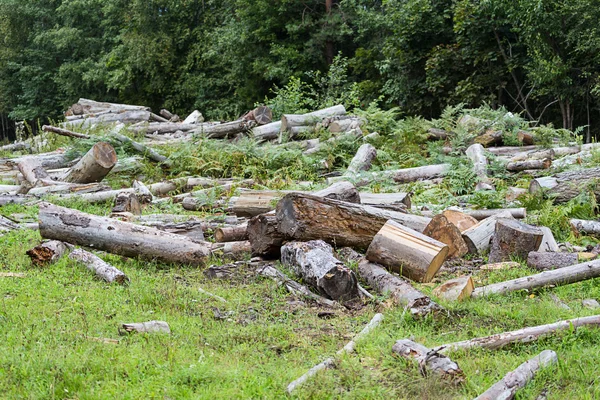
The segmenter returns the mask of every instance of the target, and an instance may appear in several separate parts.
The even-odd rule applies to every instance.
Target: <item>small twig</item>
[[[227,303],[227,300],[219,296],[206,291],[204,289],[200,288],[198,288],[198,290],[199,292],[211,297],[212,297],[222,302]]]

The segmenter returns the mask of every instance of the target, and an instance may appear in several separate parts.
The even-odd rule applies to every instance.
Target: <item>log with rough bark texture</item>
[[[365,123],[364,119],[353,117],[348,118],[340,119],[329,122],[327,127],[328,131],[332,133],[339,133],[346,132],[352,129],[361,128]]]
[[[115,150],[109,143],[103,142],[98,142],[84,155],[78,163],[74,166],[63,176],[62,181],[77,183],[89,183],[101,181],[111,170],[117,162],[117,156]]]
[[[177,263],[201,265],[205,262],[210,253],[210,243],[197,243],[183,236],[160,231],[156,229],[87,214],[79,211],[57,206],[47,203],[41,203],[39,207],[40,235],[45,238],[59,240],[78,245],[90,247],[129,257],[140,257],[151,260],[155,259],[169,263]]]
[[[76,249],[70,253],[69,258],[82,263],[99,278],[109,283],[115,282],[121,284],[128,283],[129,279],[122,271],[107,263],[95,255],[82,249]]]
[[[0,147],[0,151],[18,151],[25,150],[30,152],[31,150],[31,146],[29,143],[23,142],[16,142],[14,143],[1,146]]]
[[[43,131],[48,132],[54,133],[60,135],[74,138],[78,138],[89,139],[91,136],[84,134],[75,132],[65,129],[47,125],[43,125],[42,128]]]
[[[374,237],[366,253],[366,258],[370,261],[381,264],[389,270],[396,272],[410,279],[420,282],[430,282],[446,259],[449,250],[448,246],[421,233],[405,227],[390,219]]]
[[[371,167],[372,161],[376,158],[377,152],[376,148],[368,143],[364,143],[366,144],[361,145],[353,158],[347,168],[347,174],[354,174],[358,173],[362,171],[368,171]]]
[[[542,160],[547,159],[554,160],[556,157],[556,152],[552,149],[544,149],[546,150],[541,150],[519,153],[510,158],[509,162],[518,162],[534,160]]]
[[[67,246],[63,242],[56,240],[49,240],[51,241],[46,241],[35,247],[27,251],[26,253],[30,258],[33,263],[37,265],[43,265],[55,262],[59,260],[67,251]]]
[[[116,113],[110,111],[100,114],[100,113],[95,116],[88,115],[80,119],[72,119],[60,125],[67,127],[75,126],[79,128],[86,128],[97,124],[120,123],[129,123],[146,122],[150,120],[151,113],[149,111],[141,110],[130,110]]]
[[[256,121],[235,120],[237,121],[233,121],[221,124],[209,126],[203,126],[199,128],[196,128],[190,131],[192,133],[202,134],[207,136],[209,138],[223,138],[240,133],[245,132],[251,129],[256,125]]]
[[[284,195],[284,193],[276,191],[254,191],[243,193],[232,203],[231,211],[238,217],[252,217],[269,212],[275,209],[277,203]]]
[[[527,259],[528,254],[533,251],[537,251],[540,246],[544,234],[539,228],[523,223],[512,218],[499,218],[496,222],[496,224],[489,257],[489,262],[494,263],[506,261],[511,261],[511,257],[516,256],[522,259]]]
[[[538,228],[543,231],[543,236],[542,241],[538,249],[539,252],[559,252],[560,250],[551,230],[547,227],[541,226]]]
[[[450,222],[448,220],[443,214],[435,215],[424,230],[423,234],[447,245],[449,247],[447,258],[460,257],[468,253],[468,248],[458,227]]]
[[[198,243],[203,243],[205,239],[204,235],[207,225],[205,221],[181,221],[177,222],[173,221],[172,222],[158,221],[142,221],[141,224],[152,227],[165,232],[185,236]]]
[[[42,166],[40,162],[36,158],[32,157],[30,158],[26,158],[22,160],[18,163],[18,168],[21,173],[26,181],[33,185],[36,185],[40,179],[50,180],[50,178],[46,170]]]
[[[600,221],[587,220],[575,219],[570,219],[570,226],[578,232],[582,232],[586,234],[596,235],[600,235]]]
[[[600,178],[600,167],[576,170],[563,172],[558,174],[554,177],[545,177],[533,179],[530,184],[529,189],[529,193],[537,193],[542,192],[545,188],[545,193],[557,203],[563,203],[572,199],[585,190],[590,190],[594,192],[596,198],[600,200],[600,184],[597,183]]]
[[[334,183],[327,187],[318,191],[312,193],[314,196],[332,199],[352,203],[361,203],[361,199],[360,194],[356,188],[352,183],[345,181]]]
[[[514,370],[505,375],[504,377],[475,399],[476,400],[493,400],[504,399],[508,400],[513,399],[518,389],[523,387],[534,378],[535,374],[542,368],[547,367],[558,362],[557,354],[551,350],[544,350],[538,355],[520,365]]]
[[[257,140],[262,141],[277,139],[279,136],[281,128],[281,121],[271,122],[271,123],[255,127],[252,130],[252,134]]]
[[[409,339],[397,340],[392,349],[395,353],[406,359],[414,359],[418,362],[420,371],[423,376],[426,376],[428,372],[432,372],[445,379],[449,379],[455,383],[462,383],[464,380],[464,373],[456,363],[446,356],[424,346]]]
[[[540,146],[531,145],[529,146],[508,146],[492,147],[485,149],[496,156],[513,156],[516,154],[526,151],[534,151],[540,149]]]
[[[503,131],[495,131],[490,129],[475,138],[475,142],[484,146],[485,147],[490,147],[491,145],[501,143],[503,138]]]
[[[206,198],[189,197],[185,197],[181,203],[183,208],[190,211],[215,211],[218,209],[223,209],[224,212],[229,212],[233,211],[232,205],[231,203],[238,200],[238,197],[233,197],[229,200],[225,199],[218,199],[214,200]]]
[[[138,135],[145,134],[153,134],[162,135],[172,133],[179,131],[184,132],[189,132],[195,129],[199,129],[205,126],[210,127],[215,125],[211,123],[201,124],[193,124],[170,122],[160,122],[158,123],[140,124],[129,127],[129,131],[131,131]]]
[[[471,216],[477,220],[480,221],[503,212],[509,212],[512,218],[519,219],[524,219],[526,216],[526,208],[520,208],[493,209],[464,210],[463,212]]]
[[[15,195],[4,195],[0,196],[0,206],[3,206],[9,204],[23,204],[34,199],[36,198],[34,198],[29,196]]]
[[[441,129],[434,128],[430,128],[427,133],[429,141],[430,140],[444,140],[448,138],[451,134],[451,133],[445,130]]]
[[[392,179],[399,183],[407,183],[421,180],[432,179],[442,177],[450,170],[452,164],[437,164],[435,165],[431,165],[397,170],[393,170],[373,172],[364,172],[357,176],[355,184],[357,187],[368,185],[374,181]],[[348,176],[328,178],[329,183],[335,182],[342,179],[348,179]]]
[[[262,214],[251,219],[248,223],[247,230],[248,238],[251,244],[252,250],[252,254],[256,256],[270,256],[278,258],[280,257],[280,249],[285,238],[283,234],[279,232],[277,218],[275,214]]]
[[[211,253],[215,256],[236,260],[240,260],[244,259],[251,254],[251,245],[249,241],[233,241],[235,242],[213,243],[211,245]]]
[[[154,161],[167,165],[171,164],[167,157],[160,154],[145,145],[132,140],[126,136],[117,133],[110,134],[120,142],[125,144],[129,144],[133,149]]]
[[[248,240],[247,224],[241,224],[236,226],[222,227],[216,229],[214,235],[216,242],[224,242],[243,241]]]
[[[511,212],[503,211],[493,215],[481,221],[477,224],[462,232],[463,237],[471,254],[480,254],[490,248],[490,242],[495,230],[496,221],[500,218],[512,218]]]
[[[514,187],[509,187],[505,198],[507,202],[512,202],[516,200],[521,196],[527,193],[527,189]]]
[[[474,290],[472,297],[483,297],[493,294],[502,294],[520,290],[530,290],[552,285],[563,285],[573,283],[598,277],[600,276],[600,260],[595,260],[553,270],[545,271],[541,273],[481,287]]]
[[[280,131],[283,132],[288,131],[291,127],[298,126],[314,125],[322,119],[326,117],[337,115],[342,115],[347,114],[344,105],[338,105],[331,107],[309,113],[298,115],[300,114],[282,114]]]
[[[135,323],[126,323],[122,324],[122,329],[126,332],[149,333],[171,333],[170,327],[167,322],[161,321],[147,321],[149,322]]]
[[[433,312],[442,311],[441,307],[424,294],[416,289],[409,283],[403,279],[392,274],[381,266],[363,259],[359,263],[358,268],[359,276],[363,279],[380,294],[385,294],[389,293],[396,303],[408,308],[413,315],[423,316]]]
[[[247,120],[251,120],[255,121],[259,125],[264,125],[268,124],[272,122],[272,111],[269,107],[265,106],[259,106],[247,113],[243,118]]]
[[[360,203],[362,204],[380,208],[388,208],[393,210],[404,209],[411,209],[411,200],[410,193],[367,193],[363,192],[359,193],[360,197]]]
[[[461,233],[470,228],[478,223],[478,220],[474,217],[460,211],[454,210],[446,210],[441,213],[447,220],[458,228]]]
[[[484,148],[481,144],[477,143],[467,147],[466,154],[473,164],[473,170],[479,180],[476,186],[476,190],[494,190],[493,184],[491,186],[491,181],[488,177],[487,173],[487,169],[488,161],[484,151]]]
[[[391,219],[417,231],[422,231],[429,222],[429,218],[380,209],[368,206],[356,204],[304,194],[293,193],[285,196],[277,205],[276,214],[280,232],[289,239],[304,240],[320,239],[340,247],[346,246],[364,249],[368,247],[375,235],[387,221]]]
[[[577,264],[579,261],[578,253],[564,253],[542,252],[533,251],[528,254],[527,261],[527,265],[531,268],[543,271],[546,270],[551,270],[565,267]]]
[[[323,295],[334,300],[347,301],[359,297],[358,282],[356,276],[352,270],[334,257],[332,247],[326,243],[320,240],[305,242],[291,242],[284,245],[281,249],[281,262],[291,267],[295,274],[303,278],[303,280],[316,289]]]
[[[142,211],[140,203],[135,193],[123,192],[118,194],[115,198],[114,205],[112,209],[112,213],[118,213],[129,212],[135,215],[141,215]]]
[[[552,164],[551,159],[547,158],[548,159],[534,160],[528,160],[524,161],[510,162],[506,165],[506,169],[513,172],[529,170],[536,169],[548,169]]]
[[[115,113],[122,113],[120,112],[139,110],[150,111],[150,107],[124,104],[101,102],[83,98],[80,98],[77,103],[73,104],[64,114],[68,116],[73,115],[96,114],[108,111]]]
[[[473,292],[474,288],[474,283],[471,276],[464,276],[449,280],[434,289],[433,294],[438,297],[450,301],[454,301],[463,300],[471,297],[471,293]]]

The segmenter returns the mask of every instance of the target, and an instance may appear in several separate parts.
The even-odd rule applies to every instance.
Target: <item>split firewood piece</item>
[[[101,181],[111,170],[117,162],[117,156],[115,150],[109,143],[103,142],[98,142],[84,155],[78,163],[74,166],[63,176],[62,181],[78,183],[89,183]]]
[[[472,297],[484,297],[493,294],[502,294],[525,289],[530,290],[551,285],[564,285],[594,278],[600,276],[600,260],[595,260],[553,270],[545,271],[537,274],[489,285],[475,289],[472,294]]]
[[[284,235],[279,231],[277,217],[273,214],[261,214],[251,219],[248,223],[247,230],[248,238],[251,244],[252,254],[256,256],[271,256],[276,258],[280,258],[280,250],[284,240]]]
[[[520,267],[520,263],[516,262],[499,262],[501,263],[496,263],[486,264],[479,267],[480,270],[487,270],[491,271],[496,270],[505,270],[512,269]]]
[[[543,271],[546,270],[551,270],[565,267],[577,264],[579,262],[578,253],[564,253],[542,252],[533,251],[528,254],[527,261],[527,265],[531,268]]]
[[[473,165],[473,170],[479,179],[479,181],[476,186],[475,190],[495,190],[487,174],[488,159],[485,155],[485,151],[483,146],[479,143],[475,143],[467,148],[466,153],[467,157],[472,161]]]
[[[57,206],[47,203],[40,203],[39,207],[40,235],[45,238],[60,240],[72,244],[91,247],[127,257],[140,257],[151,260],[155,259],[169,263],[178,263],[198,265],[202,265],[210,254],[210,243],[205,242],[199,243],[180,235],[164,232],[157,229],[88,214],[72,209]]]
[[[216,243],[211,244],[211,254],[230,259],[237,260],[241,260],[246,258],[250,255],[252,250],[251,245],[249,241],[232,241],[234,242]]]
[[[473,217],[477,220],[480,221],[503,212],[507,211],[511,214],[512,218],[519,219],[524,219],[526,216],[526,208],[520,207],[522,208],[491,209],[464,210],[463,212]]]
[[[100,278],[109,283],[115,282],[121,284],[125,284],[129,282],[129,278],[121,271],[113,266],[107,263],[97,256],[89,252],[82,249],[76,249],[70,253],[69,258],[82,263],[99,278]]]
[[[151,148],[145,145],[132,140],[128,137],[118,133],[114,131],[111,135],[120,142],[125,144],[129,144],[133,149],[142,154],[151,160],[168,165],[170,165],[170,161],[167,157],[160,154]]]
[[[309,113],[299,115],[297,114],[284,114],[281,119],[281,126],[280,128],[281,132],[285,132],[295,126],[301,126],[314,125],[322,119],[326,117],[337,115],[342,115],[346,114],[346,108],[342,105],[337,105],[332,107],[331,107]]]
[[[596,235],[600,235],[600,221],[587,220],[575,219],[570,219],[570,223],[573,229],[574,229],[578,232],[582,232],[587,234]]]
[[[355,337],[336,353],[338,357],[346,353],[350,354],[354,352],[357,341],[358,341],[370,333],[373,329],[377,327],[383,319],[383,314],[377,313],[362,331],[358,333]],[[330,368],[335,366],[335,357],[330,357],[308,370],[304,375],[292,382],[287,387],[287,392],[290,394],[298,387],[307,382],[312,376],[316,375],[319,371]]]
[[[569,320],[565,320],[554,323],[525,328],[513,331],[505,332],[484,337],[481,337],[443,345],[435,349],[444,354],[452,351],[463,350],[474,348],[481,348],[493,350],[498,349],[510,344],[517,343],[529,343],[535,341],[544,336],[562,331],[574,329],[584,326],[592,326],[596,327],[600,326],[600,314],[586,317],[576,318]]]
[[[516,256],[522,259],[527,259],[529,253],[537,250],[540,246],[544,234],[539,228],[521,222],[511,218],[501,218],[496,221],[495,230],[489,256],[489,262],[493,263],[505,261],[511,261],[511,256]]]
[[[23,273],[5,272],[0,272],[0,278],[7,278],[11,277],[18,278],[24,278],[26,275]]]
[[[558,362],[557,354],[551,350],[544,350],[538,355],[520,365],[514,370],[505,375],[504,377],[475,399],[476,400],[486,400],[509,399],[513,399],[518,389],[523,387],[534,378],[535,374],[542,368],[549,366]]]
[[[503,131],[495,131],[492,129],[487,129],[484,133],[480,135],[475,138],[475,142],[480,144],[484,146],[484,147],[488,147],[494,144],[501,143],[503,138]]]
[[[441,213],[447,220],[458,228],[461,233],[475,225],[479,222],[476,218],[460,211],[454,210],[446,210]]]
[[[340,307],[340,304],[334,301],[318,295],[309,290],[306,286],[302,285],[286,276],[273,266],[269,264],[258,268],[257,273],[262,276],[275,280],[279,286],[283,286],[292,294],[298,296],[304,296],[311,299],[317,303],[325,306],[334,308],[336,307]]]
[[[448,219],[443,214],[439,214],[434,216],[423,232],[423,234],[447,245],[449,247],[447,258],[460,257],[468,253],[468,248],[464,240],[458,227],[448,221]]]
[[[420,344],[408,339],[397,340],[391,349],[405,359],[414,359],[418,362],[420,371],[423,376],[426,376],[429,372],[433,372],[443,378],[458,384],[464,382],[464,374],[456,362],[444,355],[439,353],[434,349],[430,349]]]
[[[361,249],[367,248],[374,237],[387,220],[391,219],[415,230],[422,231],[431,220],[426,217],[401,213],[382,209],[304,194],[294,193],[285,196],[277,205],[276,214],[280,232],[286,237],[297,240],[307,240],[320,239],[340,247],[346,246]]]
[[[67,246],[63,242],[56,240],[49,240],[51,241],[46,241],[35,247],[27,251],[26,253],[31,259],[34,264],[38,265],[42,265],[55,262],[59,260],[67,251]]]
[[[403,226],[393,220],[389,220],[374,237],[366,253],[366,258],[370,261],[381,264],[389,270],[399,273],[408,278],[420,282],[430,282],[446,259],[449,250],[448,246],[419,232]]]
[[[583,191],[589,189],[593,191],[597,199],[600,199],[600,186],[596,182],[600,177],[600,167],[596,167],[558,173],[555,177],[545,177],[533,179],[530,184],[529,189],[529,193],[538,193],[543,191],[557,203],[564,203],[576,197]]]
[[[462,276],[445,282],[441,285],[434,289],[433,294],[438,297],[450,301],[458,301],[470,298],[474,288],[474,283],[471,276]]]
[[[544,226],[540,226],[539,229],[543,231],[543,236],[542,241],[538,250],[540,252],[559,252],[560,250],[558,245],[556,241],[550,228]]]
[[[360,146],[356,154],[351,161],[347,168],[347,174],[354,174],[358,173],[362,171],[368,171],[371,167],[372,161],[376,158],[377,152],[376,148],[369,144],[366,143]]]
[[[538,169],[548,169],[552,164],[552,160],[548,158],[540,160],[529,160],[513,162],[506,163],[506,169],[513,172],[529,170]]]
[[[284,245],[281,249],[281,262],[286,265],[290,266],[295,274],[303,278],[308,284],[316,289],[323,295],[334,300],[345,301],[351,300],[359,297],[358,283],[357,278],[353,271],[334,257],[332,247],[321,240],[315,240],[307,242],[291,242]]]
[[[153,320],[155,321],[151,321],[139,323],[126,323],[122,324],[122,328],[126,332],[149,333],[166,333],[170,334],[171,332],[170,328],[167,322]]]
[[[513,218],[509,211],[504,211],[497,214],[495,214],[481,221],[477,224],[462,232],[463,237],[471,254],[480,254],[490,248],[490,242],[494,233],[496,222],[499,218]]]
[[[43,131],[48,132],[54,133],[60,135],[75,138],[79,138],[88,139],[91,137],[88,135],[84,134],[75,132],[65,129],[47,125],[43,125],[42,128]]]
[[[115,198],[114,205],[112,209],[112,213],[118,213],[129,212],[135,215],[141,215],[142,211],[140,203],[135,193],[127,192],[123,192],[118,194]]]
[[[19,170],[23,176],[24,179],[32,185],[36,185],[40,179],[50,180],[49,174],[48,174],[41,164],[39,160],[33,157],[28,157],[22,159],[17,165]]]
[[[381,266],[363,259],[359,263],[358,268],[359,276],[363,279],[380,294],[385,294],[389,293],[396,303],[404,307],[407,307],[413,315],[424,316],[428,314],[443,310],[441,306],[432,301],[429,297],[416,289],[408,282],[403,279],[392,274]]]
[[[240,225],[224,227],[220,227],[215,230],[214,236],[216,242],[226,242],[243,241],[248,240],[247,224],[240,224]]]

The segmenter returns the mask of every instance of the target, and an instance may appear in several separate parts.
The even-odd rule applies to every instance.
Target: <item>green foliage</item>
[[[457,158],[452,161],[452,166],[446,175],[444,180],[451,192],[455,195],[463,195],[471,193],[474,189],[478,179],[477,175],[474,172],[469,159],[465,158]]]

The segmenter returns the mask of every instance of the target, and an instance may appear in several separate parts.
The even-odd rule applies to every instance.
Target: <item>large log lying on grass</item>
[[[380,294],[389,294],[394,300],[398,304],[409,309],[412,315],[416,315],[423,316],[433,312],[442,311],[441,307],[424,294],[416,289],[409,283],[402,279],[392,274],[378,264],[370,262],[363,258],[359,263],[358,268],[359,275],[363,279]]]
[[[396,341],[392,348],[393,352],[407,359],[415,359],[418,363],[422,375],[426,376],[428,372],[432,372],[455,383],[462,383],[464,380],[464,373],[456,363],[446,356],[428,348],[420,344],[408,339],[404,339]]]
[[[475,254],[481,253],[488,249],[489,249],[491,240],[495,230],[496,221],[500,218],[513,218],[509,211],[504,211],[497,214],[495,214],[481,221],[477,224],[462,232],[463,237],[466,243],[470,253]]]
[[[582,232],[586,234],[596,235],[600,235],[600,221],[585,220],[577,219],[570,219],[570,226],[578,232]]]
[[[85,246],[129,257],[139,257],[151,260],[155,259],[163,262],[202,265],[210,255],[210,243],[198,243],[183,236],[165,232],[152,228],[88,214],[75,210],[57,206],[47,203],[40,203],[39,220],[40,233],[43,238],[54,239],[78,245]]]
[[[557,354],[551,350],[544,350],[538,355],[520,365],[514,370],[505,375],[503,378],[475,399],[476,400],[486,400],[513,399],[518,389],[524,387],[527,383],[533,379],[538,370],[558,362]]]
[[[285,265],[290,266],[294,273],[299,276],[310,285],[319,291],[323,296],[335,300],[346,301],[359,297],[358,281],[354,272],[333,256],[333,250],[331,246],[320,240],[305,242],[291,242],[284,245],[281,249],[281,262]]]
[[[544,177],[531,180],[529,188],[530,193],[540,193],[543,191],[557,203],[564,203],[574,198],[583,191],[588,190],[593,191],[597,199],[600,200],[600,185],[596,184],[600,178],[600,167],[590,168],[564,172],[558,174],[554,177]]]
[[[291,128],[297,126],[315,125],[320,120],[326,117],[337,115],[344,115],[346,112],[344,105],[337,105],[331,107],[300,115],[296,114],[284,114],[281,119],[281,126],[280,128],[281,132],[286,132]]]
[[[366,253],[366,258],[370,261],[384,265],[387,269],[401,274],[413,280],[421,282],[430,282],[446,259],[449,250],[448,246],[419,232],[403,226],[393,220],[389,220],[374,237]]]
[[[538,251],[544,234],[539,228],[521,222],[511,218],[499,218],[496,222],[489,258],[489,263],[496,263],[506,261],[511,261],[511,257],[516,256],[525,259],[531,251]]]
[[[577,264],[579,260],[577,253],[565,253],[543,252],[532,251],[528,254],[527,261],[527,266],[541,271],[561,268]]]
[[[84,264],[90,271],[94,272],[97,277],[109,283],[115,282],[121,284],[128,283],[129,279],[122,271],[107,263],[95,255],[82,249],[75,249],[69,256],[69,258]]]
[[[393,220],[417,231],[422,231],[429,222],[429,218],[385,210],[311,195],[293,193],[285,196],[277,205],[276,214],[280,232],[288,238],[298,240],[307,240],[320,239],[341,247],[345,246],[363,249],[367,248],[375,235],[389,219]]]
[[[586,262],[554,270],[546,271],[537,274],[489,285],[475,289],[472,294],[472,297],[483,297],[493,294],[502,294],[525,289],[530,290],[551,285],[563,285],[577,282],[598,277],[600,276],[600,260],[593,260],[595,261]]]
[[[117,156],[115,150],[109,143],[103,142],[98,142],[84,155],[78,163],[74,166],[63,176],[62,181],[77,183],[89,183],[101,181],[111,170],[117,162]]]

